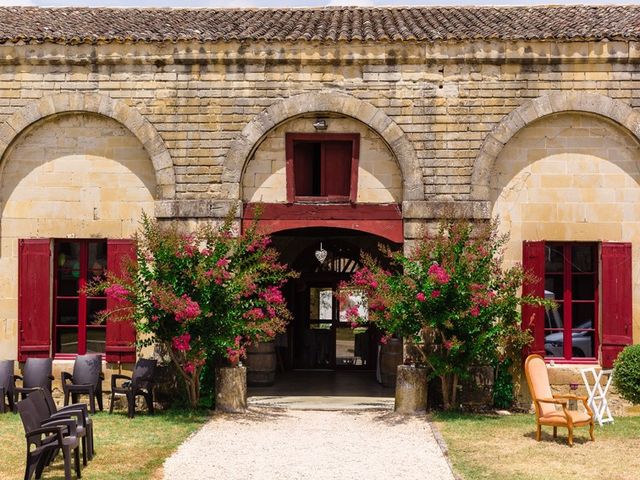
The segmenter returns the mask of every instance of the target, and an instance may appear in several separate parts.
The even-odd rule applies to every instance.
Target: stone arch
[[[266,109],[249,122],[231,145],[222,173],[223,190],[227,193],[228,198],[240,199],[240,183],[247,163],[253,153],[267,133],[286,120],[314,112],[323,113],[333,112],[347,116],[364,123],[381,137],[396,157],[403,176],[403,200],[415,201],[424,199],[424,189],[421,172],[416,153],[411,142],[403,130],[383,111],[370,103],[347,94],[336,92],[315,92],[302,94],[277,102]]]
[[[115,120],[125,126],[142,144],[149,155],[155,171],[157,190],[157,199],[173,199],[175,195],[175,176],[171,157],[161,137],[153,125],[134,108],[130,107],[123,102],[104,95],[93,93],[82,94],[78,93],[61,93],[56,95],[46,96],[19,109],[0,126],[0,158],[4,158],[5,153],[14,140],[31,125],[41,120],[54,115],[76,112],[80,113],[85,112],[98,114]]]
[[[528,101],[513,111],[500,122],[486,138],[475,160],[471,180],[472,187],[471,192],[471,200],[488,200],[490,178],[494,163],[501,150],[512,137],[525,126],[543,117],[558,113],[572,111],[596,114],[612,120],[625,128],[640,140],[640,113],[621,101],[599,94],[576,92],[554,92],[554,93]]]

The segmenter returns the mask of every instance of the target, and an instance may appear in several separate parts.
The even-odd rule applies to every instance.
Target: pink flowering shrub
[[[468,374],[469,367],[474,364],[498,364],[508,357],[512,359],[519,357],[521,350],[530,340],[530,334],[521,330],[519,307],[522,303],[545,303],[542,299],[518,296],[524,275],[520,266],[506,270],[502,269],[502,254],[507,237],[498,235],[496,223],[472,226],[468,221],[444,220],[436,235],[423,237],[409,255],[388,253],[391,272],[369,257],[362,259],[365,266],[355,273],[341,288],[347,291],[358,290],[365,293],[368,318],[359,318],[357,308],[349,313],[348,320],[358,328],[372,322],[385,333],[385,341],[393,335],[400,336],[413,345],[409,350],[412,356],[408,361],[427,366],[432,377],[439,377],[442,385],[445,408],[455,407],[458,379]]]
[[[117,278],[108,273],[106,281],[89,286],[88,291],[104,291],[106,295],[124,303],[116,310],[104,314],[116,318],[133,317],[141,345],[161,345],[181,373],[192,407],[197,405],[201,388],[200,380],[204,366],[237,365],[245,356],[247,343],[274,338],[277,333],[283,332],[290,317],[281,289],[286,281],[294,276],[287,266],[279,263],[277,252],[269,246],[270,239],[256,232],[255,225],[240,235],[234,235],[231,217],[217,229],[207,226],[185,236],[173,227],[162,227],[144,215],[141,229],[136,238],[137,262],[128,266],[125,278]]]

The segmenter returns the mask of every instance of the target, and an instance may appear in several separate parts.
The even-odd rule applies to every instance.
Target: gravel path
[[[454,480],[451,470],[434,438],[430,425],[425,418],[397,416],[388,411],[299,411],[268,408],[253,408],[245,415],[217,414],[197,433],[188,439],[164,464],[164,479],[169,480],[201,480],[208,479],[245,480],[249,479],[276,480],[310,479],[317,480],[346,480],[365,479],[370,480],[409,479]]]

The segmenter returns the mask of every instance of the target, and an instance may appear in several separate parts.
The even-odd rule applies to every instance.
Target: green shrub
[[[615,362],[614,384],[620,394],[624,399],[636,404],[640,404],[640,344],[636,345],[628,346],[619,354],[618,358]]]

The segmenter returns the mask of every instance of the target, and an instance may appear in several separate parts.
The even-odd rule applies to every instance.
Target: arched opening
[[[345,311],[351,304],[351,294],[337,296],[342,282],[346,280],[361,266],[362,255],[367,254],[383,260],[379,245],[398,250],[402,246],[376,235],[353,230],[340,228],[313,227],[280,231],[272,234],[273,245],[281,254],[281,260],[287,263],[300,274],[299,278],[289,282],[285,293],[293,318],[288,327],[286,335],[281,335],[277,340],[279,370],[275,385],[268,394],[289,395],[388,396],[392,394],[377,384],[376,377],[380,334],[374,327],[362,332],[354,331],[346,318]],[[265,394],[258,389],[254,394]]]

